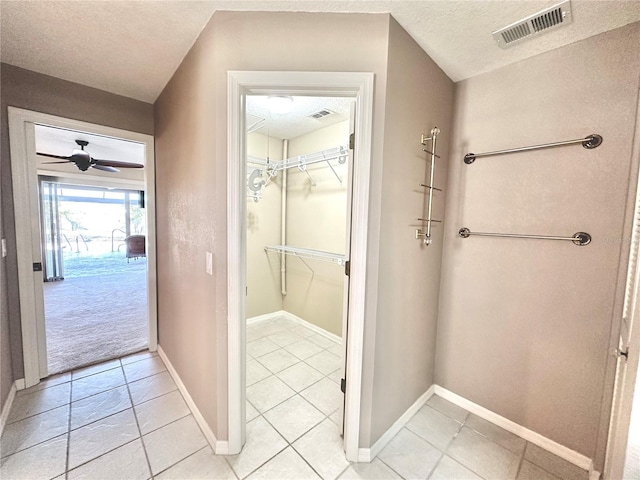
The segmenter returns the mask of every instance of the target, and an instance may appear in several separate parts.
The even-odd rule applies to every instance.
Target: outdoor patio
[[[64,252],[64,281],[44,283],[46,329],[49,374],[57,373],[142,350],[147,347],[148,339],[146,270],[147,258],[131,259],[128,263],[123,250],[114,252],[108,251],[102,253]]]

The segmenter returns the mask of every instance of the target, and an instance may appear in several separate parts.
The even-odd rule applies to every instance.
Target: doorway
[[[111,189],[121,191],[103,195],[111,202],[110,196],[129,197],[129,201],[144,201],[143,217],[147,230],[144,246],[146,262],[143,275],[144,289],[147,293],[145,302],[146,312],[143,318],[149,351],[157,350],[156,256],[155,251],[155,195],[153,137],[151,136],[26,110],[8,107],[15,217],[29,221],[16,221],[17,251],[24,366],[26,387],[34,385],[49,374],[47,355],[47,330],[45,321],[44,280],[43,263],[48,266],[47,274],[52,281],[64,279],[63,237],[56,232],[48,248],[43,249],[43,235],[54,225],[42,223],[40,193],[44,193],[49,203],[52,197],[65,197],[59,183],[67,184],[67,191],[83,192],[84,197],[89,197],[102,189]],[[93,163],[83,170],[78,162],[60,158],[58,164],[50,163],[44,165],[45,161],[56,161],[36,154],[37,129],[51,129],[63,136],[87,135],[93,139],[101,138],[120,142],[127,147],[139,151],[144,164],[141,175],[134,178],[125,174],[115,176],[115,170],[132,171],[137,169],[118,164],[113,151],[99,150],[97,141],[93,150],[89,149],[92,158],[113,159],[113,165]],[[67,249],[86,250],[91,239],[79,235],[67,242]],[[99,347],[91,340],[86,343],[88,351]],[[53,214],[60,214],[58,202],[57,211],[49,209],[49,223]],[[70,153],[46,152],[64,157],[71,156]],[[75,142],[78,150],[87,144]],[[95,293],[79,295],[83,300]],[[78,309],[72,307],[70,317],[77,313]]]
[[[350,203],[352,207],[348,224],[351,243],[348,253],[350,268],[348,299],[345,303],[349,322],[349,331],[346,337],[346,364],[344,392],[344,449],[348,460],[357,462],[359,451],[360,399],[362,383],[365,290],[367,247],[367,231],[370,159],[372,135],[373,73],[270,72],[229,72],[228,77],[228,187],[227,263],[230,267],[228,271],[228,406],[229,436],[228,445],[221,445],[216,453],[238,454],[246,441],[246,341],[247,335],[245,319],[247,278],[247,189],[246,100],[249,95],[337,97],[355,98],[355,124],[352,198]]]
[[[39,184],[43,259],[44,301],[48,375],[55,374],[140,351],[148,347],[146,260],[144,242],[147,233],[144,211],[144,190],[135,190],[64,183],[64,178],[39,175]],[[134,241],[142,242],[143,249],[137,250],[132,248]]]
[[[246,365],[247,429],[248,435],[247,446],[263,454],[265,459],[253,455],[256,465],[234,465],[239,469],[257,466],[281,446],[270,439],[278,434],[297,450],[322,477],[331,476],[332,472],[322,470],[333,467],[323,459],[335,456],[344,458],[342,439],[344,408],[344,396],[341,385],[345,370],[345,341],[348,325],[346,316],[349,287],[346,265],[349,257],[352,156],[348,146],[353,124],[351,113],[354,99],[347,97],[284,96],[249,95],[247,99],[247,228]],[[317,437],[334,439],[319,447]],[[324,449],[321,455],[311,455],[307,449],[319,450]]]

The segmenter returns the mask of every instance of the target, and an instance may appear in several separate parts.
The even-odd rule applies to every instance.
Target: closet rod
[[[581,143],[585,149],[593,149],[598,147],[602,143],[603,139],[599,134],[592,134],[584,138],[537,145],[509,149],[482,153],[477,154],[473,153],[469,153],[465,155],[464,160],[465,164],[471,164],[478,158],[489,156],[499,155],[547,148],[570,145]]]
[[[460,237],[467,238],[472,235],[481,236],[499,237],[518,238],[532,239],[553,240],[570,241],[579,246],[587,246],[591,241],[591,235],[585,232],[576,232],[572,237],[553,236],[537,235],[517,234],[495,233],[473,232],[466,228],[461,228],[458,233]]]

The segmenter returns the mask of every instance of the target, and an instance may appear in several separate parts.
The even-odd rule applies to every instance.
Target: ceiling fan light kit
[[[62,161],[50,162],[44,164],[62,164],[70,162],[75,164],[78,169],[84,172],[91,168],[114,173],[119,172],[119,168],[143,168],[143,165],[141,164],[111,160],[104,160],[93,158],[84,148],[90,143],[85,140],[74,140],[80,149],[75,148],[70,156],[63,156],[45,153],[37,151],[37,155],[59,159]]]

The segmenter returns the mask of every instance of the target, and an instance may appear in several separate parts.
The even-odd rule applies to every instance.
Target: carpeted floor
[[[49,375],[108,359],[118,357],[144,349],[148,343],[148,333],[146,287],[146,272],[142,260],[127,271],[119,271],[115,273],[103,273],[99,275],[69,276],[61,282],[44,282],[46,331]]]

